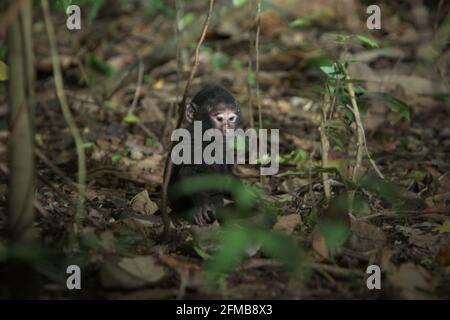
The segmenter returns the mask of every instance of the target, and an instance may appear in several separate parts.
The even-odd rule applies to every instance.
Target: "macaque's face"
[[[239,111],[238,106],[227,104],[222,103],[212,106],[197,106],[193,103],[187,104],[186,113],[186,118],[189,124],[195,121],[201,121],[205,128],[213,128],[217,129],[221,131],[223,135],[227,135],[227,130],[232,129],[236,129],[238,125],[240,120],[239,115]]]
[[[218,129],[222,132],[223,136],[227,134],[227,130],[236,128],[237,121],[238,119],[238,115],[234,109],[230,109],[226,108],[228,109],[211,110],[213,111],[209,114],[211,122],[214,128]]]

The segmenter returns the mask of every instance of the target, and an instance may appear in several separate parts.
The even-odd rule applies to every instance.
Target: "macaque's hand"
[[[207,224],[208,223],[212,223],[216,218],[216,212],[214,204],[210,203],[205,203],[195,208],[194,219],[195,223],[199,225]]]

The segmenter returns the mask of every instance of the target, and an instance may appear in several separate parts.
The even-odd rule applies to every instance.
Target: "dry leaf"
[[[131,289],[145,286],[156,282],[163,278],[166,273],[163,267],[156,264],[155,258],[151,256],[139,256],[132,258],[122,258],[118,263],[108,262],[104,263],[100,271],[100,279],[103,286],[107,288],[116,288]]]
[[[289,214],[291,215],[286,215],[278,217],[278,219],[276,223],[273,228],[274,230],[279,231],[280,231],[289,235],[291,235],[295,229],[301,222],[301,216],[298,214]]]
[[[301,188],[305,186],[308,186],[310,182],[308,179],[303,179],[295,177],[294,178],[290,178],[283,181],[279,188],[279,190],[287,193],[293,193],[297,191]]]
[[[355,221],[351,226],[352,236],[351,234],[349,245],[353,250],[363,252],[381,248],[386,242],[386,237],[383,231],[379,228],[375,226],[365,222],[359,221]]]
[[[424,299],[431,297],[425,293],[420,291],[428,291],[431,293],[434,289],[435,285],[431,278],[429,274],[423,267],[416,265],[412,262],[408,262],[403,264],[394,271],[392,273],[388,273],[387,277],[390,283],[395,287],[400,290],[401,298],[410,299]]]
[[[318,228],[315,228],[311,236],[311,245],[313,249],[318,255],[324,259],[328,259],[330,255],[329,252],[327,245],[326,240],[324,236],[320,231]]]
[[[441,233],[450,233],[450,219],[445,219],[444,223],[440,226],[433,229],[433,231],[435,231]]]
[[[131,201],[131,206],[133,210],[139,213],[146,215],[151,215],[155,213],[158,209],[158,205],[150,199],[147,190],[143,190],[143,191],[137,194]]]

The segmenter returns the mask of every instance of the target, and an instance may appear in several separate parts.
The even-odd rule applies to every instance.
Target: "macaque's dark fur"
[[[173,168],[169,183],[169,190],[168,197],[170,206],[174,212],[190,212],[190,217],[196,224],[201,224],[213,222],[217,217],[217,211],[224,206],[224,198],[230,197],[225,192],[218,190],[209,190],[188,196],[179,197],[170,189],[174,184],[186,178],[202,175],[215,174],[232,175],[232,171],[233,165],[221,164],[214,164],[210,165],[202,163],[203,164],[189,164],[173,165]],[[238,115],[236,125],[238,124],[240,116],[240,106],[231,94],[226,90],[221,87],[209,85],[204,88],[193,97],[192,104],[196,109],[190,122],[187,127],[193,137],[193,121],[202,121],[202,127],[203,131],[214,127],[209,117],[210,113],[231,108]],[[226,147],[224,138],[224,153]],[[209,142],[203,144],[203,149]]]

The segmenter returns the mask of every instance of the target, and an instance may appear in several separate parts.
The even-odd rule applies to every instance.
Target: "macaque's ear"
[[[186,105],[185,116],[185,117],[188,122],[188,123],[192,123],[194,120],[194,116],[196,111],[195,106],[193,103],[190,103]]]

